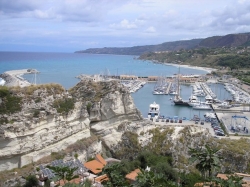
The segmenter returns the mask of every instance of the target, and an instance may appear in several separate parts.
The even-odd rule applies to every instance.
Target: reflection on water
[[[175,106],[172,102],[171,98],[175,98],[171,95],[153,95],[152,92],[155,84],[153,83],[147,83],[143,88],[132,94],[136,107],[139,109],[144,117],[147,117],[147,113],[149,108],[149,105],[155,101],[158,104],[160,104],[160,107],[161,115],[172,117],[174,116],[185,117],[189,119],[196,115],[200,116],[202,118],[205,113],[210,111],[206,110],[193,110],[192,107],[182,106]],[[223,100],[232,98],[229,92],[226,91],[223,84],[211,84],[210,86],[211,88],[218,97],[218,99]],[[192,92],[192,87],[189,85],[181,85],[181,96],[184,100],[188,100]],[[204,97],[198,97],[203,101],[204,101]]]

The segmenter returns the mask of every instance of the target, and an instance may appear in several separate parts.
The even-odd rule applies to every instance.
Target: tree
[[[79,176],[74,174],[77,169],[77,167],[71,168],[68,166],[48,166],[49,169],[53,170],[55,174],[58,178],[58,180],[61,180],[61,178],[64,182],[65,183],[68,181],[70,181],[74,179],[79,177]]]
[[[125,177],[121,173],[123,165],[119,163],[113,163],[115,164],[106,165],[103,169],[103,173],[107,175],[109,179],[108,181],[104,182],[104,186],[109,187],[130,187],[131,185],[126,181]]]
[[[136,179],[134,186],[139,187],[147,187],[145,186],[152,187],[166,187],[164,186],[173,187],[177,185],[175,183],[171,181],[167,181],[167,180],[162,173],[158,174],[152,171],[149,171],[141,170],[141,173],[139,173]]]
[[[26,178],[26,182],[24,186],[25,187],[29,187],[38,186],[39,182],[38,184],[38,178],[37,180],[36,176],[32,175],[30,175]]]
[[[207,145],[205,145],[205,149],[203,148],[199,148],[197,149],[193,148],[189,148],[189,153],[191,156],[189,160],[192,163],[196,162],[196,169],[197,169],[202,173],[203,177],[207,178],[206,177],[207,171],[208,173],[208,177],[211,178],[213,170],[219,167],[219,162],[221,158],[218,154],[219,149],[213,149],[211,148]]]

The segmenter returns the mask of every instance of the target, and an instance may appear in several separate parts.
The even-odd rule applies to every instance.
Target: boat
[[[165,79],[164,77],[158,77],[158,79],[155,86],[154,85],[154,89],[152,93],[155,95],[162,95],[167,94],[167,90],[166,92],[168,85],[168,84]]]
[[[190,106],[189,103],[189,101],[187,101],[183,100],[180,96],[180,91],[179,78],[180,72],[180,68],[179,66],[179,71],[177,85],[177,94],[175,96],[173,101],[175,105]]]
[[[223,102],[217,106],[221,108],[227,108],[225,109],[230,108],[233,106],[231,105],[227,102]]]
[[[155,103],[155,102],[149,105],[148,119],[158,119],[160,115],[160,105]]]
[[[193,108],[193,109],[202,110],[211,110],[211,107],[209,105],[203,104],[196,104],[198,105],[194,105]]]
[[[199,104],[200,104],[200,102],[197,97],[198,96],[192,95],[191,95],[189,99],[189,106],[193,106]]]

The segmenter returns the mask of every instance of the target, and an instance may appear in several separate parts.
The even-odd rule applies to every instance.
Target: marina
[[[182,66],[174,66],[170,64],[155,64],[148,61],[143,61],[137,60],[132,56],[100,55],[81,54],[49,53],[18,53],[12,53],[2,53],[0,60],[1,68],[1,73],[14,69],[25,69],[29,68],[36,69],[40,72],[37,79],[37,84],[54,82],[61,84],[67,89],[71,88],[80,81],[74,77],[82,74],[89,75],[102,75],[104,79],[111,77],[118,80],[118,74],[121,82],[127,87],[133,98],[136,106],[141,112],[143,117],[147,118],[149,105],[155,102],[160,105],[160,116],[164,116],[166,124],[167,117],[170,120],[178,117],[178,120],[182,120],[182,124],[189,123],[193,125],[194,121],[189,121],[195,116],[205,121],[204,115],[208,112],[216,113],[219,120],[228,115],[239,115],[246,112],[246,117],[249,111],[249,87],[239,84],[234,81],[228,81],[224,84],[217,81],[215,77],[211,77],[208,81],[205,75],[206,71],[199,69]],[[192,94],[197,97],[197,104],[202,103],[206,103],[217,102],[210,105],[212,109],[204,109],[207,107],[199,106],[193,107],[189,105],[184,106],[180,105],[175,105],[173,102],[178,90],[175,71],[176,73],[180,68],[180,72],[185,72],[185,75],[179,77],[179,97],[190,104],[189,100]],[[158,75],[163,75],[167,79],[163,82],[169,83],[165,87],[163,94],[153,94],[154,89],[158,80]],[[26,74],[21,77],[33,83],[34,74]],[[101,77],[95,76],[91,76],[92,81]],[[110,69],[105,73],[100,73],[105,69]],[[216,99],[212,97],[212,92],[216,95]],[[230,131],[231,122],[228,121]],[[206,91],[203,87],[211,89]],[[207,85],[202,87],[203,82]],[[68,66],[68,62],[73,65]],[[210,92],[210,96],[206,95]],[[159,122],[163,120],[159,118]],[[250,116],[246,118],[250,119]]]

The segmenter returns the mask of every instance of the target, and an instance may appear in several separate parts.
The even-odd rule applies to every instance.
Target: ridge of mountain
[[[174,51],[182,49],[191,49],[203,47],[209,48],[224,47],[222,46],[228,47],[249,46],[250,44],[250,33],[239,33],[237,34],[230,34],[222,36],[216,36],[208,37],[204,39],[197,39],[185,40],[169,42],[165,42],[161,44],[153,45],[138,46],[128,47],[113,47],[95,48],[91,48],[84,50],[77,51],[74,53],[82,53],[103,54],[108,54],[129,55],[140,55],[144,53],[150,52],[165,51]]]

